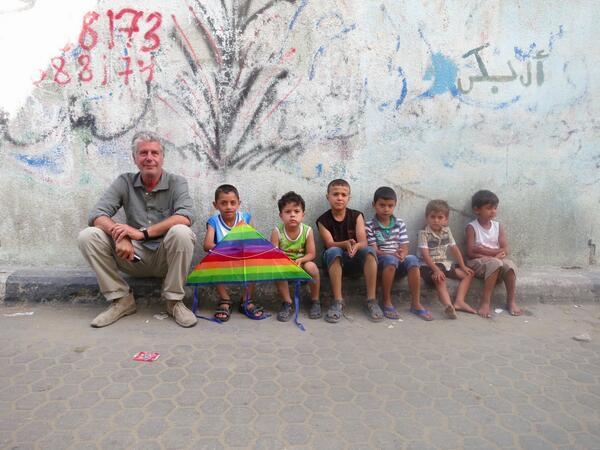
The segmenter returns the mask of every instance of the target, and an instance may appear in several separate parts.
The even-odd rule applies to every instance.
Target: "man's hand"
[[[144,236],[143,232],[126,224],[116,223],[111,231],[112,239],[117,243],[124,239],[135,240],[143,240]]]
[[[116,241],[115,248],[116,246],[116,252],[119,257],[128,260],[132,262],[134,253],[134,248],[131,240],[127,238],[124,238],[119,241]]]
[[[446,280],[446,277],[444,273],[438,268],[437,268],[433,271],[432,278],[434,280],[436,280],[442,282]]]
[[[355,254],[357,250],[357,245],[358,245],[357,241],[353,239],[349,239],[346,243],[346,250],[349,256],[349,257],[353,257]]]
[[[407,255],[407,249],[403,248],[405,247],[401,247],[396,251],[396,255],[400,261],[401,262],[403,262],[405,259]]]
[[[499,252],[499,253],[495,255],[495,257],[500,259],[504,259],[507,255],[505,251],[503,251]]]
[[[468,276],[472,276],[474,275],[474,271],[470,268],[465,265],[461,265],[463,266],[459,266],[460,269],[465,272]]]

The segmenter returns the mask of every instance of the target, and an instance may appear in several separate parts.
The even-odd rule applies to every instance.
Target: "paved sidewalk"
[[[182,329],[169,319],[159,320],[152,316],[162,309],[157,303],[105,329],[91,329],[88,322],[102,309],[102,305],[27,305],[0,308],[0,447],[25,449],[160,448],[281,448],[534,449],[600,449],[600,304],[527,305],[528,315],[516,319],[503,312],[488,320],[464,314],[457,321],[442,320],[440,307],[433,308],[437,320],[427,323],[404,311],[401,322],[370,323],[359,310],[349,310],[350,319],[334,325],[302,318],[308,331],[301,332],[291,323],[281,324],[273,318],[256,323],[236,314],[224,326],[202,321],[193,329]],[[132,355],[139,351],[159,351],[161,359],[152,363],[133,362]],[[572,335],[589,333],[592,342],[575,342]],[[32,316],[5,317],[7,313],[34,311]]]

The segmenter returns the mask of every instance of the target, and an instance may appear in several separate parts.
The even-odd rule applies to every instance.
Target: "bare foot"
[[[491,318],[490,308],[489,305],[485,305],[487,306],[481,306],[478,311],[479,316],[480,316],[483,318]]]
[[[523,314],[523,311],[514,303],[512,304],[507,304],[506,307],[507,311],[509,312],[511,316],[519,316]]]
[[[454,304],[454,307],[456,311],[464,312],[472,314],[477,314],[477,311],[466,303],[462,302],[458,303],[458,302]]]
[[[444,312],[447,318],[450,319],[457,319],[457,315],[456,314],[455,309],[452,305],[448,305],[445,309]]]

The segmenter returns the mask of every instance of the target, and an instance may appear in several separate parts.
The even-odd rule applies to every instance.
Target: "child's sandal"
[[[244,301],[242,300],[238,308],[239,312],[245,315],[249,318],[253,320],[260,320],[266,317],[264,312],[264,308],[255,304],[250,300],[244,308]]]
[[[313,301],[309,312],[309,318],[312,319],[318,319],[322,316],[321,305],[320,300],[315,300],[317,301]]]
[[[277,320],[281,322],[286,322],[290,320],[293,314],[294,310],[292,303],[284,302],[282,302],[280,311],[278,312],[277,316]]]
[[[214,314],[215,319],[221,322],[227,322],[230,318],[231,312],[231,308],[234,302],[229,299],[225,299],[219,298],[219,302]]]

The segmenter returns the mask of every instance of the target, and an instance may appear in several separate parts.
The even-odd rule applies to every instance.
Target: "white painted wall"
[[[598,132],[600,57],[594,46],[600,14],[595,1],[437,1],[281,0],[268,7],[269,1],[102,1],[98,3],[14,0],[0,8],[0,52],[4,59],[0,81],[0,109],[6,111],[0,125],[0,264],[83,266],[75,244],[76,233],[85,225],[87,212],[118,173],[134,170],[128,144],[134,132],[146,128],[158,132],[168,141],[166,169],[187,176],[199,212],[195,228],[202,234],[216,185],[227,181],[239,186],[244,206],[253,212],[259,230],[267,234],[277,219],[276,199],[291,188],[305,196],[309,224],[326,209],[325,186],[332,178],[347,177],[353,188],[352,206],[370,215],[371,194],[379,185],[390,184],[399,192],[398,215],[406,220],[414,239],[428,199],[444,197],[451,204],[453,233],[458,237],[469,218],[471,193],[484,187],[495,191],[501,199],[499,217],[506,224],[514,258],[523,265],[588,265],[588,239],[598,245],[600,159]],[[110,49],[109,10],[116,16],[124,7],[139,10],[138,31],[133,33],[130,48],[126,39],[133,13],[114,20],[113,45]],[[79,46],[82,17],[88,9],[98,13],[84,39],[85,50]],[[485,77],[473,56],[462,55],[488,43],[480,52]],[[156,63],[152,82],[146,83],[149,71],[139,71],[153,59]],[[159,20],[154,11],[161,14],[157,46],[150,30]],[[474,84],[468,94],[457,89],[457,79],[466,90],[471,76]],[[130,57],[132,71],[125,85],[124,67]],[[90,56],[90,72],[78,75]],[[68,76],[56,72],[62,63],[62,56]],[[39,84],[40,71],[48,71]]]

